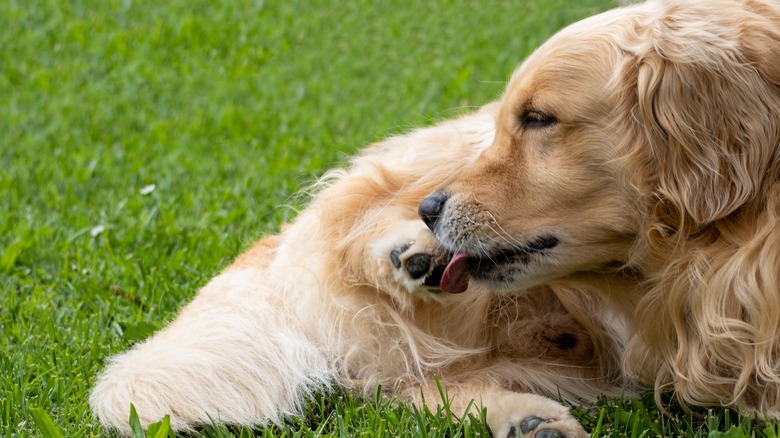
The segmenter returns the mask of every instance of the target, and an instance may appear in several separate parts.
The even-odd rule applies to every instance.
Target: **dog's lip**
[[[559,239],[552,235],[543,235],[531,241],[527,244],[508,249],[499,249],[493,255],[485,256],[478,256],[463,252],[455,253],[441,275],[440,288],[446,292],[456,294],[466,291],[473,272],[478,272],[487,267],[494,267],[513,262],[519,257],[526,257],[531,254],[538,253],[553,248],[559,244]]]

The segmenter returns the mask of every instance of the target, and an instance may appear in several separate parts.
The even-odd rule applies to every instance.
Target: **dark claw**
[[[407,250],[411,246],[407,244],[408,245],[399,246],[395,248],[391,251],[390,257],[392,263],[396,269],[401,269],[401,264],[400,255]]]
[[[431,256],[423,253],[424,254],[417,254],[413,255],[406,260],[405,265],[406,269],[411,277],[414,279],[420,278],[427,274],[430,268]]]
[[[536,437],[537,438],[562,438],[562,436],[560,432],[556,430],[552,429],[544,429],[537,431],[535,435]]]
[[[506,437],[507,438],[517,438],[517,430],[515,426],[511,424],[510,429]]]
[[[527,434],[534,430],[538,425],[544,421],[543,419],[535,416],[530,416],[532,417],[527,417],[522,420],[520,424],[520,427],[523,434]]]

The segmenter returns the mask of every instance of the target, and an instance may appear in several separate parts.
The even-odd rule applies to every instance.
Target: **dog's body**
[[[214,418],[231,423],[259,424],[297,411],[304,396],[320,386],[337,383],[357,391],[372,391],[376,384],[395,389],[405,400],[438,402],[434,375],[448,388],[455,410],[464,410],[472,398],[486,407],[490,427],[501,435],[556,430],[567,437],[585,434],[560,404],[527,392],[588,400],[623,383],[614,371],[626,337],[631,337],[622,360],[625,373],[659,389],[673,389],[682,402],[697,405],[729,405],[780,417],[780,5],[772,0],[653,0],[586,19],[565,29],[540,48],[514,74],[497,111],[491,106],[479,113],[373,146],[353,162],[353,168],[333,180],[284,233],[262,241],[206,286],[169,327],[112,361],[91,395],[91,405],[103,423],[124,431],[129,404],[133,402],[145,424],[171,413],[173,427],[185,429]],[[440,288],[460,295],[443,296],[423,285],[437,278],[437,268],[445,262]],[[419,211],[446,252],[414,215],[421,198],[441,188],[421,203]]]
[[[535,436],[535,432],[556,430],[566,437],[584,436],[584,431],[561,404],[535,394],[591,401],[599,394],[621,388],[618,357],[621,346],[619,320],[612,321],[597,298],[580,291],[561,288],[555,295],[545,286],[512,296],[498,296],[476,286],[460,296],[443,294],[436,287],[436,269],[449,259],[417,214],[417,205],[427,194],[474,160],[493,139],[496,105],[489,105],[478,113],[375,145],[354,160],[351,170],[330,176],[315,199],[282,234],[259,242],[201,290],[196,297],[167,328],[113,360],[98,381],[89,401],[102,423],[126,433],[129,407],[133,402],[144,425],[170,414],[173,428],[184,431],[213,419],[235,424],[263,424],[297,412],[308,393],[336,383],[359,393],[373,394],[379,384],[408,401],[436,404],[442,400],[434,380],[437,376],[452,400],[453,411],[463,413],[471,401],[486,408],[489,426],[501,436]]]
[[[780,4],[776,0],[658,0],[604,13],[567,27],[536,51],[513,75],[498,110],[496,140],[475,162],[421,204],[421,214],[446,248],[457,253],[443,275],[442,288],[458,292],[469,279],[497,290],[512,291],[537,285],[583,285],[600,291],[613,307],[628,318],[631,338],[624,359],[625,371],[659,390],[673,389],[680,401],[693,405],[728,405],[778,418],[780,414]]]

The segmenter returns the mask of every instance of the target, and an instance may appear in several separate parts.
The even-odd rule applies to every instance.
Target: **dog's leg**
[[[329,383],[330,373],[320,349],[305,336],[299,320],[286,304],[292,298],[274,290],[268,290],[267,273],[261,270],[243,269],[229,269],[212,280],[169,326],[129,351],[111,359],[107,368],[98,380],[90,396],[90,405],[103,425],[129,435],[128,418],[132,402],[144,427],[167,414],[171,415],[171,426],[178,431],[190,430],[198,425],[219,422],[254,425],[277,421],[284,415],[299,412],[301,402],[307,394]]]
[[[479,383],[471,384],[469,383],[450,387],[444,391],[451,410],[455,415],[465,414],[468,408],[473,415],[478,415],[480,409],[485,408],[487,422],[495,438],[584,438],[589,436],[580,424],[570,413],[568,408],[555,401],[540,395],[509,391],[496,386]],[[419,401],[421,394],[427,405],[433,409],[442,404],[442,396],[436,384],[432,383],[415,396],[411,393],[415,390],[407,390],[406,394],[411,395]]]

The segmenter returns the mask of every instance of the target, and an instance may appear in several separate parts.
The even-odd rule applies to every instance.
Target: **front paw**
[[[422,285],[432,288],[438,288],[445,267],[447,262],[447,256],[443,257],[435,250],[432,252],[425,252],[425,249],[417,247],[417,241],[399,245],[390,252],[390,259],[399,276],[404,280],[411,280],[406,282],[416,283],[422,280]]]
[[[443,271],[449,260],[449,254],[442,248],[429,229],[419,220],[399,221],[394,230],[375,242],[372,252],[381,266],[379,270],[380,277],[386,279],[380,285],[389,280],[393,286],[384,290],[400,290],[410,293],[424,292],[435,293],[440,292],[439,285]]]
[[[570,413],[568,409],[556,401],[534,394],[516,394],[506,399],[501,403],[495,405],[492,415],[490,407],[488,407],[488,420],[495,437],[508,438],[585,438],[589,436],[582,426]]]
[[[507,429],[506,438],[572,438],[587,437],[588,435],[577,421],[572,418],[558,419],[545,419],[535,416],[530,416],[524,418],[517,424],[511,422],[507,424]]]
[[[533,415],[516,421],[509,421],[495,436],[499,437],[514,438],[586,438],[588,435],[577,420],[568,415],[562,418],[543,418]]]

